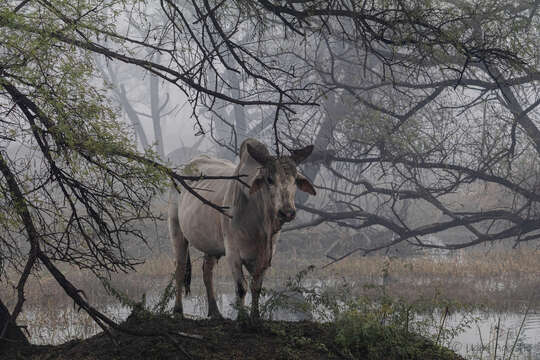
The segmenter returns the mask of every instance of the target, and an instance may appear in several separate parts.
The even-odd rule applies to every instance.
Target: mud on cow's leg
[[[222,316],[219,310],[216,302],[214,289],[213,284],[213,267],[217,264],[218,258],[209,255],[205,255],[203,265],[203,278],[206,290],[208,303],[208,317],[215,319],[222,319]]]

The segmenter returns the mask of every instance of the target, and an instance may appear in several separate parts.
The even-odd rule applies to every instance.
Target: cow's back
[[[220,223],[220,217],[223,215],[213,208],[203,203],[185,189],[181,191],[179,206],[179,216],[180,226],[185,237],[190,244],[199,250],[211,255],[217,256],[221,256],[225,253],[221,228]],[[189,175],[228,176],[232,176],[236,166],[232,163],[226,160],[217,159],[206,156],[201,156],[192,160],[185,168]],[[220,206],[224,206],[224,199],[230,180],[202,180],[191,182],[188,184],[202,196],[213,203]]]

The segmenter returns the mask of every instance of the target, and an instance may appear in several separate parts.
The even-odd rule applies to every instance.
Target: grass
[[[418,297],[436,296],[468,305],[480,305],[496,311],[516,310],[529,304],[532,289],[540,287],[540,250],[525,248],[513,250],[495,250],[491,251],[471,250],[461,251],[444,258],[436,258],[428,256],[411,258],[361,257],[351,257],[327,269],[327,277],[340,277],[360,283],[369,283],[382,284],[382,270],[387,271],[385,286],[389,294],[412,300]],[[539,302],[533,301],[533,308],[538,310]]]

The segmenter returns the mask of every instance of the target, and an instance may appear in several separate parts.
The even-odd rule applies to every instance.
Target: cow
[[[175,188],[170,190],[168,219],[170,237],[174,248],[176,267],[176,300],[174,310],[179,316],[183,316],[182,299],[182,289],[185,284],[187,295],[189,288],[191,269],[188,246],[193,246],[204,254],[203,267],[203,278],[208,300],[208,317],[217,319],[222,318],[217,306],[213,285],[213,269],[219,259],[224,256],[232,274],[236,292],[236,307],[242,311],[247,290],[247,285],[243,272],[243,266],[251,274],[251,319],[259,319],[259,300],[264,273],[270,265],[283,224],[293,220],[296,214],[294,199],[297,188],[311,195],[317,194],[309,179],[299,174],[296,167],[310,155],[313,149],[312,144],[296,151],[292,150],[290,156],[272,156],[264,144],[254,139],[247,139],[241,144],[238,164],[202,155],[194,159],[185,167],[194,173],[211,176],[231,176],[244,175],[243,182],[227,179],[203,179],[192,182],[190,186],[215,205],[228,207],[228,216],[205,204],[187,191],[178,192]]]

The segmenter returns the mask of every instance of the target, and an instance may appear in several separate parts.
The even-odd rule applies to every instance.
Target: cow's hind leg
[[[215,319],[220,319],[223,317],[220,313],[216,302],[213,284],[213,268],[217,263],[218,259],[215,257],[209,255],[205,255],[203,263],[203,278],[206,290],[208,303],[208,317]]]
[[[182,294],[186,273],[186,266],[188,259],[188,242],[185,238],[181,230],[178,218],[177,211],[176,214],[169,214],[169,232],[174,251],[176,267],[175,273],[176,291],[176,298],[174,312],[183,317]]]

